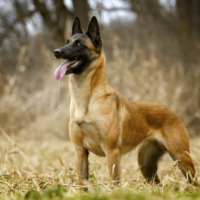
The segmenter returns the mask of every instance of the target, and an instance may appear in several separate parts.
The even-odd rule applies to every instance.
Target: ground
[[[94,199],[168,199],[200,199],[200,190],[187,183],[187,181],[180,172],[175,163],[167,154],[163,157],[159,164],[159,176],[162,181],[161,185],[151,185],[146,182],[140,173],[137,162],[137,149],[121,157],[121,165],[122,179],[121,186],[117,187],[111,186],[109,182],[108,172],[106,159],[102,158],[90,153],[89,159],[90,173],[89,192],[85,192],[81,190],[77,180],[77,175],[75,167],[73,145],[67,138],[61,137],[56,137],[56,135],[47,135],[41,137],[37,135],[23,135],[23,133],[16,135],[13,134],[9,135],[1,129],[2,133],[0,137],[1,144],[0,149],[1,154],[0,189],[1,198],[5,199],[41,199],[47,199],[51,198],[66,199]],[[190,140],[191,146],[191,154],[196,167],[197,177],[200,171],[200,138],[193,138]]]

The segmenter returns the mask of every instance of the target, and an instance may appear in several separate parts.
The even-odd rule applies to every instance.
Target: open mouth
[[[68,60],[64,62],[55,70],[54,75],[57,80],[61,80],[64,76],[68,72],[70,68],[78,66],[81,61],[80,59],[78,60],[79,59],[74,59],[72,60]]]

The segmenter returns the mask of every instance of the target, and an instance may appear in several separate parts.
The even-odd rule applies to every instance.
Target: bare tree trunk
[[[85,31],[86,31],[89,23],[88,14],[90,10],[90,7],[87,0],[73,0],[74,12],[74,17],[77,16],[80,18],[82,27],[84,30]]]
[[[51,13],[47,8],[45,2],[38,0],[33,0],[35,6],[37,11],[40,13],[44,21],[44,25],[45,23],[49,29],[50,34],[52,35],[52,39],[56,41],[56,46],[60,46],[64,44],[66,39],[64,33],[65,35],[65,24],[67,17],[70,17],[74,14],[68,10],[64,4],[64,0],[54,0],[55,9],[56,19],[52,19],[51,14]]]
[[[178,18],[178,22],[179,38],[182,56],[182,58],[184,61],[185,68],[188,69],[189,64],[194,63],[192,64],[196,64],[198,58],[197,53],[198,53],[197,48],[199,40],[199,29],[200,23],[199,25],[200,15],[200,10],[199,12],[200,7],[195,7],[200,5],[199,1],[193,0],[177,0],[176,3],[176,7]]]
[[[69,11],[66,7],[64,3],[64,0],[54,0],[56,19],[52,20],[51,16],[51,12],[49,12],[46,6],[45,2],[38,0],[33,0],[35,6],[37,11],[40,13],[44,21],[52,35],[52,39],[56,41],[56,46],[63,45],[65,42],[65,23],[67,18],[74,18],[75,16],[79,16],[81,20],[82,27],[86,30],[86,28],[88,25],[88,12],[90,11],[90,7],[87,0],[73,0],[74,10],[75,11]]]
[[[65,39],[65,30],[66,20],[67,18],[71,18],[73,14],[73,13],[68,10],[64,4],[64,0],[63,1],[59,0],[58,2],[58,0],[54,0],[54,4],[56,9],[56,16],[57,20],[56,23],[56,29],[54,30],[55,32],[55,40],[59,42],[61,46],[65,44],[66,37]]]

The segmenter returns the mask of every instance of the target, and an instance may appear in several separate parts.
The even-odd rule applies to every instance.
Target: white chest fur
[[[69,78],[69,85],[71,97],[70,112],[70,121],[76,124],[79,130],[79,134],[82,141],[81,142],[85,148],[100,156],[105,156],[104,149],[105,142],[104,140],[105,130],[101,129],[105,126],[102,123],[106,121],[101,119],[104,115],[102,113],[102,97],[106,94],[112,93],[114,91],[108,85],[105,76],[104,70],[104,66],[102,64],[101,67],[98,66],[94,69],[88,71],[84,71],[82,75],[77,75],[71,74]],[[101,76],[97,75],[99,70],[101,71]],[[99,77],[95,77],[95,73],[96,75]],[[108,109],[105,109],[107,113]],[[73,132],[69,134],[74,134]]]

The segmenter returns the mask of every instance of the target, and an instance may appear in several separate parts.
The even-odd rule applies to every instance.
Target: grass
[[[137,151],[135,150],[123,156],[121,162],[122,179],[120,187],[116,187],[109,184],[109,180],[107,167],[107,163],[105,158],[98,157],[91,153],[89,157],[89,164],[90,168],[89,179],[89,192],[84,192],[78,184],[78,179],[75,166],[73,146],[71,142],[52,135],[49,139],[42,139],[40,140],[36,137],[28,141],[23,135],[13,135],[9,136],[1,129],[2,133],[0,137],[1,144],[0,148],[1,156],[0,183],[0,197],[4,199],[148,199],[200,199],[200,190],[193,186],[187,183],[187,181],[180,172],[175,164],[168,155],[165,155],[160,162],[158,174],[162,182],[160,185],[151,185],[146,182],[139,171],[137,161]],[[199,174],[200,168],[200,157],[199,152],[200,142],[200,138],[191,139],[191,155],[193,156],[197,174]]]

